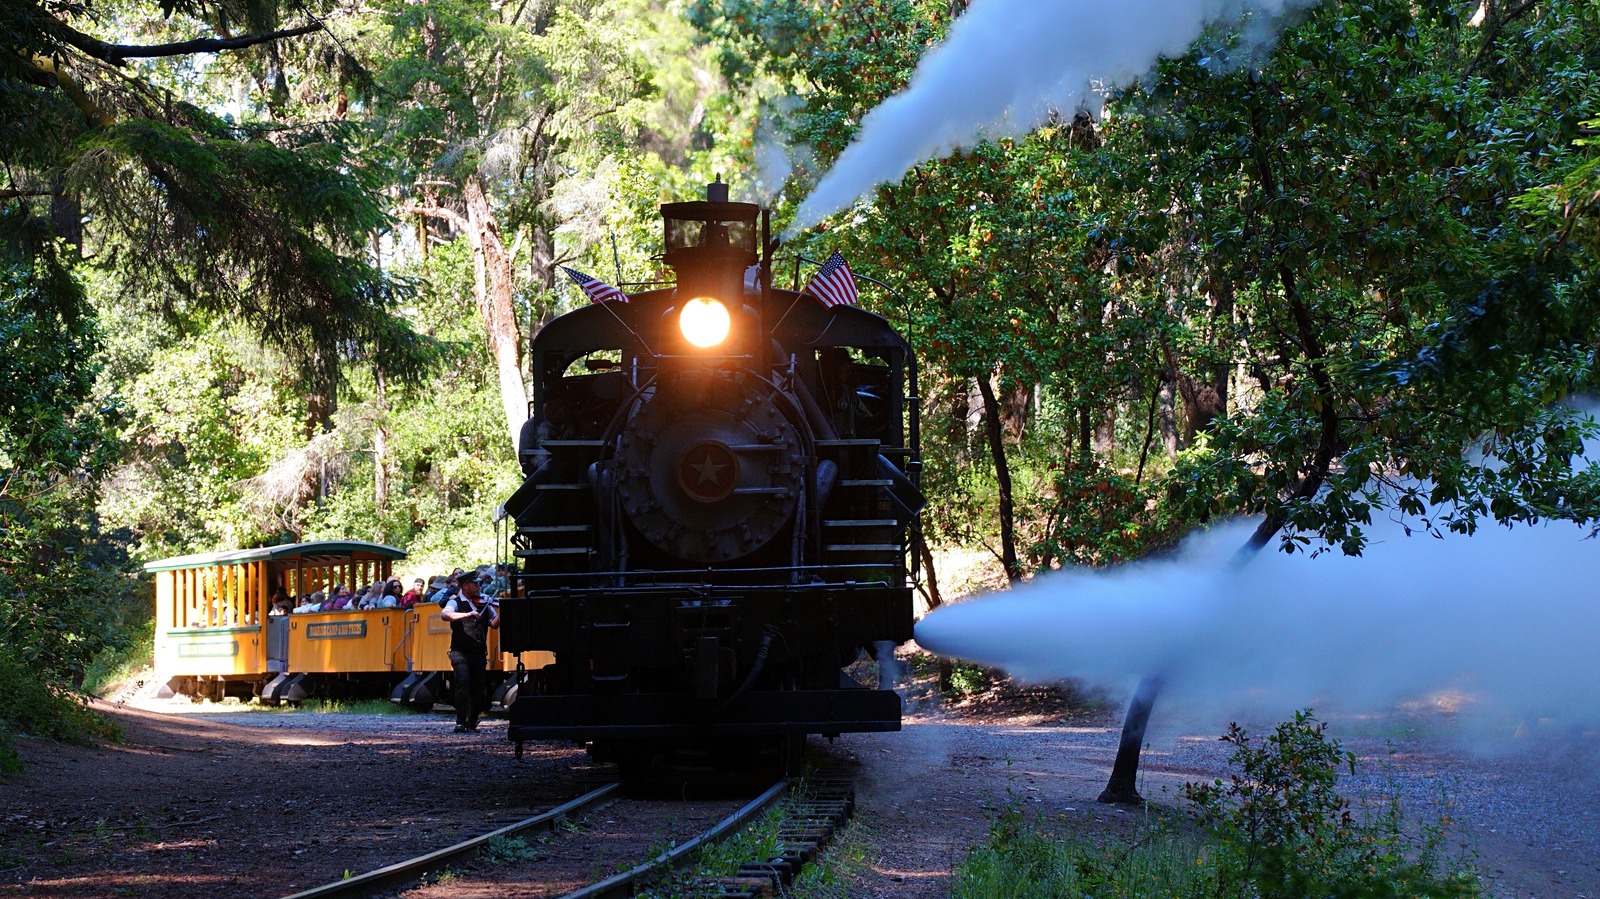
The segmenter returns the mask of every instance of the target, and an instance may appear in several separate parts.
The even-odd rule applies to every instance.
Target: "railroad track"
[[[563,822],[614,798],[621,790],[620,783],[609,783],[548,811],[444,848],[366,873],[293,894],[285,899],[346,899],[366,896],[416,880],[429,873],[444,869],[452,863],[469,857],[497,838],[507,838],[523,833],[553,830]]]
[[[653,884],[675,876],[670,893],[678,897],[713,897],[739,899],[776,895],[831,838],[833,833],[854,811],[853,785],[847,775],[821,772],[801,781],[782,779],[702,833],[634,867],[565,895],[562,899],[624,899]],[[396,888],[468,858],[493,840],[528,832],[553,830],[561,823],[616,798],[620,785],[608,784],[557,808],[440,850],[367,873],[297,893],[285,899],[353,899]],[[696,860],[703,849],[739,833],[777,805],[782,807],[776,850],[768,858],[745,861],[732,877],[696,878],[673,874]]]

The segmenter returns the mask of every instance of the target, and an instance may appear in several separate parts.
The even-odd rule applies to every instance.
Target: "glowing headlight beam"
[[[708,297],[697,297],[690,300],[684,305],[679,322],[682,335],[693,345],[703,349],[717,346],[729,335],[731,320],[728,310],[719,300]]]

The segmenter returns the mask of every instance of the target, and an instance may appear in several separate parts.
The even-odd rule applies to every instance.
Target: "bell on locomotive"
[[[573,740],[636,771],[647,761],[682,752],[744,753],[757,745],[790,760],[805,735],[900,729],[901,704],[893,689],[866,687],[843,671],[865,654],[912,637],[912,540],[918,511],[914,357],[888,320],[853,305],[826,306],[800,289],[775,286],[769,211],[729,200],[727,184],[710,184],[705,200],[663,205],[663,261],[675,278],[559,316],[533,338],[534,398],[518,452],[526,480],[506,503],[519,568],[517,596],[504,602],[501,645],[509,652],[549,651],[555,662],[522,675],[508,695],[511,740]]]

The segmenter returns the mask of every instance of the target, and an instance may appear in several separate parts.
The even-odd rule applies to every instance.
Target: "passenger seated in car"
[[[323,603],[326,599],[326,595],[323,591],[319,590],[308,595],[304,600],[302,604],[294,608],[293,612],[297,614],[307,613],[320,611]]]
[[[405,592],[400,599],[399,608],[409,609],[419,602],[426,601],[427,591],[423,578],[416,578],[411,590]]]
[[[332,611],[348,609],[352,607],[354,597],[349,586],[341,584],[334,589],[334,595],[323,603],[321,611]]]
[[[374,597],[372,601],[372,609],[394,609],[399,607],[402,596],[402,583],[399,578],[391,578],[375,585],[373,589]]]

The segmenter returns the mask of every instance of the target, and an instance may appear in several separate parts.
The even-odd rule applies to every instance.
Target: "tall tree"
[[[639,3],[597,3],[557,0],[501,3],[484,0],[428,0],[422,3],[385,2],[374,6],[385,28],[371,50],[377,77],[369,99],[375,150],[390,157],[407,214],[430,218],[435,233],[468,239],[474,257],[474,297],[496,363],[508,436],[513,447],[528,410],[522,363],[523,321],[548,315],[557,258],[557,233],[568,220],[594,211],[553,202],[558,181],[592,179],[608,151],[620,149],[620,136],[635,129],[650,90],[649,75],[637,50],[650,19],[661,15]]]
[[[122,285],[166,313],[224,315],[247,321],[267,343],[280,349],[308,382],[330,393],[340,378],[339,360],[345,346],[383,346],[385,359],[403,371],[422,363],[409,328],[392,313],[401,289],[363,258],[360,248],[388,220],[372,170],[351,153],[351,128],[334,121],[268,121],[255,116],[227,117],[174,93],[165,70],[146,60],[169,61],[206,53],[266,55],[284,41],[327,41],[321,20],[306,5],[175,0],[163,5],[164,19],[142,20],[137,6],[115,3],[21,0],[0,12],[0,86],[8,99],[0,108],[0,201],[4,201],[1,239],[7,240],[35,219],[92,254],[96,265],[114,271]],[[151,43],[117,44],[93,33],[109,23],[159,38]],[[287,9],[299,19],[282,20]]]

